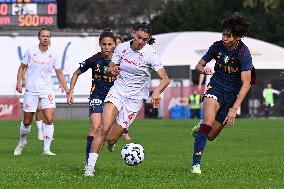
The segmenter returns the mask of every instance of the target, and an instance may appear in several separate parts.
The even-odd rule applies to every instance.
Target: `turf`
[[[143,163],[134,167],[128,166],[120,159],[120,150],[127,142],[120,140],[114,153],[109,153],[105,148],[98,159],[95,177],[91,178],[84,178],[83,174],[85,150],[85,140],[89,125],[89,120],[72,121],[55,121],[55,139],[52,146],[53,151],[57,154],[54,158],[42,156],[42,142],[36,139],[36,127],[33,126],[27,145],[22,155],[18,157],[13,157],[13,152],[18,142],[19,122],[15,121],[0,121],[0,188],[120,188],[219,188],[284,188],[284,119],[238,119],[233,127],[224,129],[220,136],[213,142],[208,142],[203,158],[202,175],[194,175],[190,174],[193,139],[190,135],[190,130],[197,120],[136,120],[130,129],[130,133],[133,138],[132,142],[141,143],[145,150],[145,159]]]

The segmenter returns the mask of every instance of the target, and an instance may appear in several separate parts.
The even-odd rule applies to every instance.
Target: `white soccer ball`
[[[135,166],[141,163],[144,159],[144,148],[139,144],[133,143],[129,143],[124,146],[121,151],[121,156],[123,160],[126,164],[131,166]]]

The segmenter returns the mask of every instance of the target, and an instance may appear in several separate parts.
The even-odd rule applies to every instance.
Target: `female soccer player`
[[[104,71],[108,66],[112,57],[113,53],[116,43],[116,38],[111,30],[112,29],[105,29],[100,35],[99,39],[99,43],[101,51],[91,57],[80,63],[80,67],[74,72],[71,79],[70,88],[70,94],[68,100],[68,104],[72,104],[74,99],[73,92],[76,82],[79,76],[84,73],[90,68],[92,69],[92,84],[90,93],[89,104],[89,114],[91,126],[87,137],[86,150],[86,160],[88,160],[90,149],[94,138],[101,123],[103,108],[104,100],[109,90],[113,84],[116,77],[112,76],[109,77],[105,75]]]
[[[234,13],[221,22],[222,32],[222,40],[214,42],[208,51],[197,64],[196,68],[200,73],[207,74],[211,74],[212,70],[203,67],[214,58],[216,61],[214,73],[207,88],[207,92],[205,93],[203,101],[204,111],[204,116],[203,121],[199,128],[195,137],[192,168],[192,173],[201,174],[200,163],[201,165],[201,157],[205,147],[207,139],[211,141],[217,137],[226,124],[230,125],[234,123],[237,111],[249,90],[250,89],[251,75],[251,71],[253,68],[251,55],[248,48],[240,39],[248,32],[249,24],[245,17],[242,16],[238,13]]]
[[[56,74],[60,83],[63,87],[68,97],[69,91],[64,76],[60,68],[62,66],[58,63],[54,52],[49,47],[50,43],[51,33],[49,29],[43,26],[38,33],[39,45],[33,47],[28,49],[25,54],[21,64],[18,70],[16,90],[21,94],[23,86],[22,83],[22,79],[24,76],[25,69],[27,69],[24,99],[23,103],[24,119],[21,123],[20,128],[20,139],[19,143],[14,152],[14,156],[21,155],[21,154],[24,147],[27,143],[27,138],[31,128],[31,125],[34,113],[35,113],[39,102],[40,102],[44,114],[43,133],[44,146],[43,153],[45,155],[56,155],[50,151],[50,147],[52,140],[54,132],[53,120],[55,108],[55,95],[53,94],[52,85],[51,73],[52,69],[55,69]]]
[[[89,154],[88,165],[85,170],[85,176],[94,176],[94,168],[98,157],[106,138],[109,145],[115,144],[124,131],[134,120],[143,103],[143,99],[149,98],[149,88],[150,68],[154,69],[157,73],[161,80],[160,85],[153,91],[152,98],[153,107],[156,108],[160,105],[160,95],[169,84],[170,81],[156,53],[150,45],[155,41],[152,37],[152,30],[151,26],[145,23],[141,23],[136,26],[133,31],[133,40],[123,43],[116,48],[109,67],[106,72],[112,75],[118,75],[118,78],[110,90],[105,100],[104,110],[102,119],[103,123],[99,130],[92,146],[91,153]],[[114,122],[118,122],[119,123],[114,125]]]
[[[127,127],[123,133],[123,136],[124,140],[129,141],[131,140],[131,138],[129,134],[128,128]],[[121,36],[117,35],[116,36],[116,45],[118,45],[124,42],[124,40]]]

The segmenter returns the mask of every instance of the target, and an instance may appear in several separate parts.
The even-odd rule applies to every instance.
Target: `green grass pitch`
[[[28,143],[21,156],[15,158],[12,153],[18,142],[19,128],[19,121],[0,121],[0,188],[130,188],[214,188],[218,189],[227,188],[284,188],[284,119],[238,119],[233,127],[224,129],[220,136],[213,142],[208,142],[203,156],[202,175],[192,175],[190,171],[192,158],[193,138],[190,134],[190,130],[199,120],[144,120],[136,120],[130,128],[130,133],[133,138],[132,142],[139,143],[145,148],[145,159],[143,163],[134,167],[128,166],[121,160],[120,151],[126,141],[120,138],[115,153],[110,153],[104,148],[97,163],[95,177],[91,178],[84,178],[83,174],[85,151],[85,140],[89,126],[89,120],[70,121],[55,121],[55,139],[52,145],[52,149],[57,155],[53,157],[46,157],[42,155],[42,142],[36,139],[36,126],[33,125],[31,133],[28,139]]]

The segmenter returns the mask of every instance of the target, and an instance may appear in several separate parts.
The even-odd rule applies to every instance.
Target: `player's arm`
[[[106,67],[104,71],[105,73],[105,75],[110,76],[115,76],[119,74],[120,73],[120,69],[119,65],[118,65],[113,62],[111,62],[108,67]]]
[[[199,77],[198,89],[201,89],[201,87],[205,77],[205,74],[200,74]]]
[[[207,63],[204,59],[200,59],[198,63],[195,68],[200,74],[208,75],[212,75],[213,74],[213,70],[212,70],[209,68],[204,68]]]
[[[66,79],[65,81],[64,75],[61,69],[56,69],[55,71],[58,78],[59,82],[64,89],[67,95],[69,94],[69,90],[67,86]]]
[[[22,63],[19,67],[17,75],[17,81],[16,88],[17,92],[22,93],[23,83],[23,78],[25,78],[25,70],[27,69],[27,65],[26,65]]]
[[[251,85],[250,86],[251,78],[251,70],[245,70],[247,71],[242,71],[241,74],[242,85],[234,104],[233,107],[231,107],[227,116],[224,121],[225,124],[225,121],[228,125],[232,124],[236,116],[237,112],[237,111],[243,101],[249,90]]]
[[[68,104],[72,104],[74,99],[74,94],[73,96],[75,86],[78,78],[82,73],[80,70],[81,69],[78,69],[73,73],[70,84],[69,95],[67,100]]]
[[[156,72],[158,76],[161,80],[161,81],[158,87],[156,87],[156,88],[153,92],[152,96],[152,100],[153,108],[158,108],[160,103],[161,97],[160,95],[164,90],[170,83],[170,80],[164,68],[162,68],[156,71]]]

